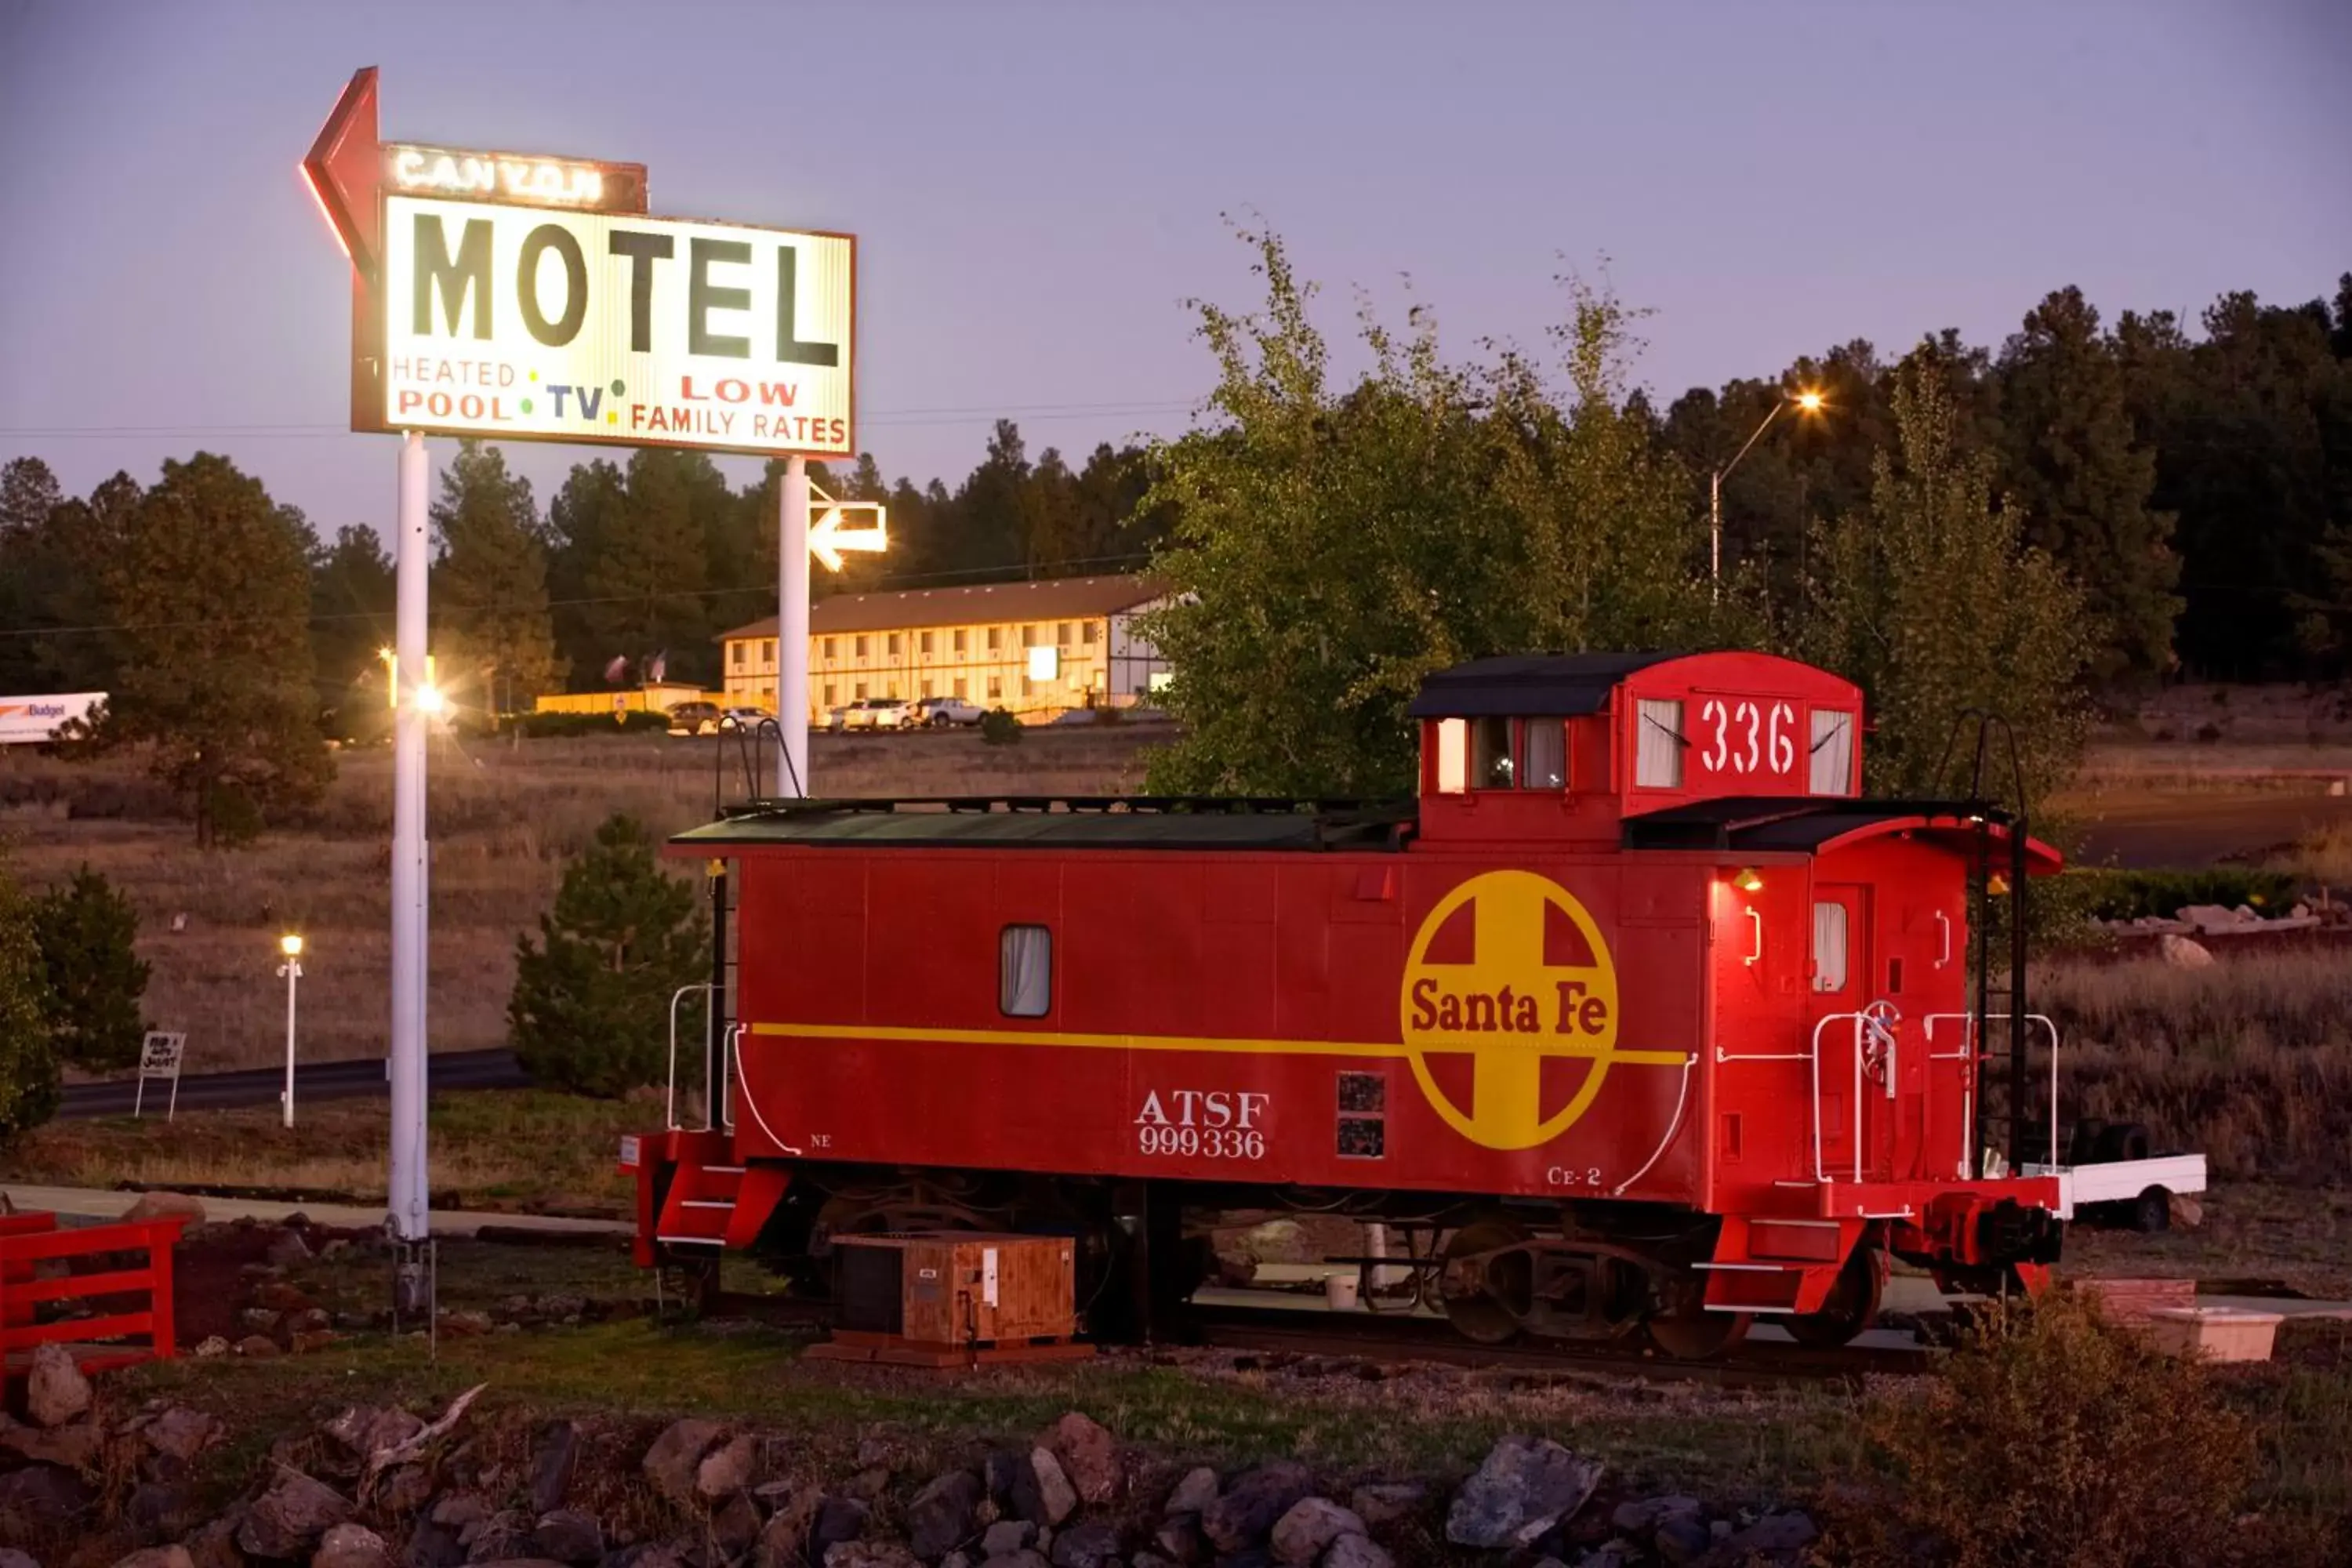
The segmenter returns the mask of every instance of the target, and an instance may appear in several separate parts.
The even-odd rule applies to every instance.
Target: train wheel
[[[1705,1281],[1694,1279],[1672,1290],[1667,1310],[1647,1317],[1643,1326],[1653,1346],[1669,1358],[1683,1361],[1706,1361],[1725,1353],[1745,1338],[1751,1322],[1750,1313],[1711,1311],[1704,1307]]]
[[[1507,1259],[1500,1268],[1506,1279],[1495,1279],[1496,1268],[1486,1269],[1487,1278],[1457,1287],[1452,1264],[1457,1259],[1511,1247],[1527,1239],[1526,1231],[1507,1219],[1489,1218],[1475,1221],[1453,1234],[1444,1247],[1445,1268],[1441,1275],[1441,1303],[1450,1323],[1464,1338],[1485,1344],[1503,1344],[1520,1332],[1520,1316],[1505,1300],[1511,1292],[1511,1264]],[[1522,1286],[1531,1286],[1530,1267],[1522,1258],[1517,1266]]]
[[[1843,1347],[1869,1327],[1879,1307],[1886,1271],[1884,1254],[1873,1247],[1858,1245],[1839,1274],[1820,1312],[1791,1315],[1784,1325],[1799,1344],[1819,1351]]]

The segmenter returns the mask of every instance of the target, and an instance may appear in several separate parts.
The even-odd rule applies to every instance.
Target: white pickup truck
[[[2021,1171],[2027,1176],[2056,1175],[2060,1189],[2060,1218],[2148,1233],[2168,1229],[2171,1194],[2202,1193],[2207,1186],[2207,1162],[2200,1152],[2055,1166],[2028,1163]]]

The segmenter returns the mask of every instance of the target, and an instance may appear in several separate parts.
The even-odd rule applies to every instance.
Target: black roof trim
[[[1407,711],[1413,718],[1506,716],[1572,717],[1598,712],[1606,705],[1610,692],[1628,676],[1653,666],[1689,656],[1676,651],[1508,656],[1478,659],[1427,675]]]
[[[1269,850],[1401,850],[1418,819],[1411,802],[1371,802],[1254,797],[1097,796],[1090,797],[997,796],[894,800],[766,800],[728,807],[719,821],[677,835],[669,842],[688,848],[773,845],[1001,848],[1052,847]]]
[[[1807,851],[1870,823],[1920,817],[1965,820],[1979,816],[1998,824],[2009,821],[2009,813],[1983,802],[1943,800],[1865,800],[1850,798],[1739,796],[1707,800],[1622,819],[1621,844],[1627,849],[1682,849]]]

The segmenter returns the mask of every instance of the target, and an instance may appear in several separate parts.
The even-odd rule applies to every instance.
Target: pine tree
[[[191,803],[200,846],[238,842],[254,836],[267,818],[315,805],[334,773],[320,726],[309,626],[312,536],[298,510],[273,503],[261,485],[221,457],[200,453],[186,462],[165,461],[162,479],[140,499],[105,584],[111,619],[121,625],[122,664],[91,750],[147,743],[152,772]]]
[[[391,674],[379,651],[391,643],[396,595],[394,565],[373,529],[347,525],[339,531],[333,546],[316,554],[312,567],[311,636],[320,705],[333,713],[332,732],[345,740],[382,734],[388,729],[389,710],[384,683]]]
[[[2100,625],[2092,673],[2100,681],[2159,675],[2169,666],[2180,563],[2169,545],[2174,518],[2148,506],[2156,478],[2157,453],[2136,437],[2115,340],[2100,334],[2098,314],[2076,288],[2054,291],[2025,317],[2022,331],[2010,339],[2000,362],[2007,451],[2002,479],[2025,514],[2027,542],[2048,552],[2084,588],[2087,608]]]
[[[584,568],[587,621],[599,645],[638,663],[666,654],[675,674],[689,674],[709,634],[702,597],[707,579],[706,542],[698,521],[697,474],[677,452],[648,448],[633,452],[626,469],[623,506],[603,519],[605,537]]]
[[[509,472],[499,448],[465,438],[455,459],[442,476],[442,494],[431,512],[440,548],[431,598],[443,630],[437,661],[445,680],[493,714],[512,711],[554,683],[554,647],[547,590],[545,552],[528,481]]]
[[[49,1030],[47,987],[29,902],[19,892],[5,858],[0,858],[0,1148],[47,1120],[55,1112],[59,1098],[59,1072]]]
[[[568,681],[575,689],[593,689],[601,682],[604,669],[615,656],[635,657],[637,649],[606,645],[596,606],[587,604],[590,565],[600,559],[621,530],[627,500],[622,469],[610,460],[599,459],[573,466],[550,508],[548,586],[554,605],[553,624],[559,654],[568,669]]]
[[[642,823],[617,814],[599,827],[593,848],[567,868],[551,913],[541,918],[540,942],[518,938],[516,983],[509,1006],[509,1039],[522,1065],[539,1083],[607,1097],[663,1080],[667,1066],[669,1002],[677,989],[706,979],[709,966],[709,932],[693,887],[663,870],[655,842]]]
[[[2015,731],[2030,808],[2071,775],[2084,732],[2081,682],[2090,651],[2080,590],[2046,552],[2024,543],[2020,516],[1996,502],[1992,457],[1964,446],[1948,370],[1931,343],[1896,370],[1892,395],[1897,447],[1879,455],[1870,504],[1827,525],[1817,551],[1808,653],[1816,661],[1863,687],[1875,734],[1866,757],[1867,783],[1874,794],[1934,797],[1957,786],[1937,772],[1965,710],[1999,712]]]
[[[131,1067],[139,1058],[146,1027],[140,1005],[151,971],[135,954],[138,917],[129,899],[85,865],[66,885],[52,889],[31,904],[31,921],[47,985],[47,1013],[55,1051],[66,1061],[87,1071],[102,1072]]]

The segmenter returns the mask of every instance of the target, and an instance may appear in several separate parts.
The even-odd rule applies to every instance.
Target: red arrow
[[[380,153],[378,130],[378,70],[372,66],[357,71],[342,92],[299,169],[341,247],[362,275],[372,274],[378,248]]]

